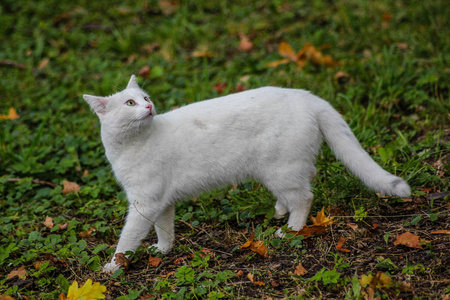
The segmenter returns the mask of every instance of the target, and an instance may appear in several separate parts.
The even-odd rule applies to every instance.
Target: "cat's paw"
[[[283,228],[278,228],[280,229],[277,229],[275,233],[274,232],[275,237],[283,239],[286,235],[286,232],[281,229]]]
[[[158,243],[150,246],[149,249],[155,249],[154,251],[158,253],[164,254],[164,255],[169,253],[172,249],[172,245],[161,245]]]
[[[116,253],[112,260],[109,263],[105,264],[102,270],[105,273],[113,273],[119,269],[122,268],[127,269],[129,265],[129,261],[125,256],[123,253]]]

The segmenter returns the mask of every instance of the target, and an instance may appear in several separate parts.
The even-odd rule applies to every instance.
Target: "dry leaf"
[[[7,119],[12,120],[16,119],[20,117],[17,113],[17,112],[14,108],[10,108],[8,114],[9,115],[0,115],[0,120],[2,120]]]
[[[174,275],[175,271],[172,271],[164,275],[158,276],[161,278],[166,278],[170,276]]]
[[[123,253],[116,253],[114,257],[114,262],[122,268],[127,269],[130,263],[128,259],[127,259]]]
[[[69,194],[70,193],[76,193],[80,191],[80,187],[77,183],[73,182],[71,182],[64,180],[63,183],[63,187],[62,194],[65,195]]]
[[[45,68],[49,63],[50,62],[49,58],[44,58],[39,64],[38,69],[42,69],[41,70]]]
[[[92,238],[92,234],[97,231],[96,230],[96,229],[91,227],[89,228],[85,231],[79,233],[79,236],[82,238]]]
[[[396,237],[398,238],[394,241],[394,245],[404,245],[408,247],[413,248],[423,249],[421,243],[422,242],[429,242],[424,240],[423,240],[418,236],[409,232],[406,232]]]
[[[279,45],[279,54],[284,57],[294,62],[297,62],[297,55],[292,48],[287,42],[282,41]]]
[[[51,229],[52,228],[54,227],[54,222],[53,224],[52,218],[47,216],[44,222],[43,223],[46,227]]]
[[[261,256],[266,257],[268,257],[267,251],[267,247],[264,245],[263,241],[254,241],[254,238],[255,234],[252,234],[248,241],[244,243],[244,244],[240,246],[240,249],[245,250],[250,250],[257,253]]]
[[[8,295],[4,294],[3,294],[1,295],[0,296],[0,300],[16,300],[16,299]]]
[[[207,46],[200,46],[199,49],[192,52],[192,56],[195,57],[205,57],[207,58],[216,57],[219,55],[216,53],[210,52]]]
[[[62,230],[67,229],[67,228],[69,225],[69,223],[66,223],[62,224],[58,224],[58,228],[59,226],[58,230]]]
[[[252,49],[253,48],[253,44],[247,36],[241,33],[240,36],[240,38],[239,49],[243,51],[248,51]]]
[[[158,267],[162,261],[162,258],[156,257],[154,257],[150,256],[149,259],[149,263],[148,263],[150,267]]]
[[[355,231],[358,229],[358,224],[354,223],[347,223],[346,225],[348,226]]]
[[[324,206],[321,211],[317,213],[316,217],[311,216],[310,218],[313,223],[313,225],[305,225],[301,230],[297,231],[290,231],[290,233],[293,233],[297,235],[301,235],[307,238],[314,234],[320,234],[326,231],[328,228],[334,221],[332,217],[326,217],[324,213]]]
[[[236,273],[236,277],[241,278],[244,274],[245,273],[241,270],[240,270]]]
[[[38,261],[34,263],[34,266],[36,270],[37,270],[46,262],[42,261]]]
[[[26,279],[27,273],[26,269],[25,271],[25,266],[24,266],[19,267],[19,268],[12,271],[7,275],[7,279],[11,278],[17,275],[20,280],[22,280]]]
[[[260,286],[264,286],[265,284],[265,283],[260,281],[256,281],[254,278],[254,275],[252,273],[248,273],[247,278],[254,284]]]
[[[172,14],[176,11],[179,6],[179,5],[178,1],[170,0],[160,0],[159,3],[158,2],[160,8],[163,13],[163,14],[167,16]]]
[[[437,230],[430,233],[434,234],[450,234],[450,230]]]
[[[216,256],[216,252],[215,254],[214,250],[206,248],[202,248],[202,253],[213,258]]]
[[[343,247],[344,242],[345,244],[345,239],[344,237],[340,237],[338,242],[336,246],[336,249],[339,251],[349,253],[347,252],[351,252],[351,250],[344,248]]]
[[[298,275],[302,276],[306,274],[307,274],[308,271],[303,267],[301,263],[299,263],[296,268],[294,272],[294,275]]]
[[[137,75],[143,78],[146,79],[149,77],[150,73],[150,68],[149,66],[145,66],[141,68],[137,74],[139,74]]]

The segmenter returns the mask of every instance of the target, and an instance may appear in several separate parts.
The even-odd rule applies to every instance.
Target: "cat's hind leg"
[[[157,244],[152,245],[151,247],[156,247],[157,251],[163,254],[166,254],[170,252],[172,248],[174,239],[174,226],[175,206],[171,205],[164,210],[164,211],[158,218],[154,225],[158,240]]]
[[[283,218],[288,212],[287,208],[281,203],[281,200],[277,200],[277,201],[275,205],[275,211],[274,218],[279,219]]]

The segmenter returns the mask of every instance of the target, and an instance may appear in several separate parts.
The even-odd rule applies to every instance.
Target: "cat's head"
[[[106,97],[87,95],[83,95],[83,97],[88,103],[92,109],[98,116],[103,126],[119,127],[125,129],[134,129],[131,127],[141,128],[142,126],[149,125],[156,114],[156,110],[147,93],[139,87],[136,80],[136,76],[132,75],[125,90],[117,93],[111,96]]]

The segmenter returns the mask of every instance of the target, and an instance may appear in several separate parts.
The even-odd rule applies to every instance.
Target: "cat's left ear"
[[[127,88],[127,89],[130,88],[140,88],[137,82],[135,75],[132,75],[128,83]]]
[[[105,98],[101,97],[94,96],[85,94],[83,97],[85,100],[95,112],[98,115],[102,115],[106,113],[106,107],[107,101]]]

